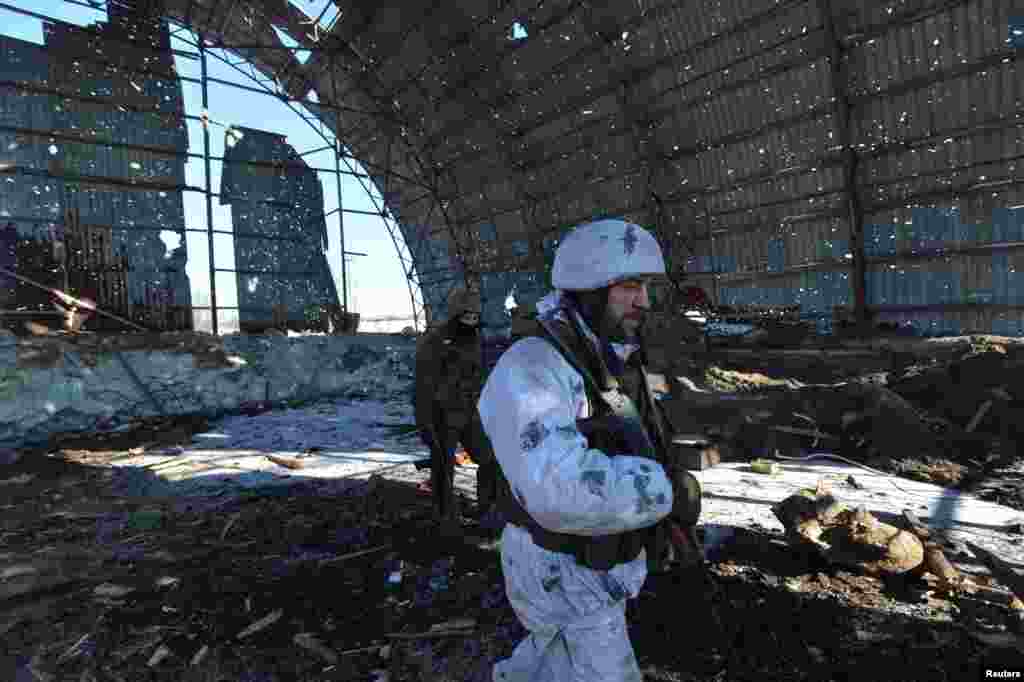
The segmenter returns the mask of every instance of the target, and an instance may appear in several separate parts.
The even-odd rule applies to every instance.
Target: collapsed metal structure
[[[553,250],[566,227],[600,216],[622,216],[653,228],[666,250],[673,276],[705,287],[719,303],[801,307],[826,333],[837,309],[865,318],[910,321],[922,333],[985,331],[1014,335],[1024,333],[1024,202],[1018,165],[1023,151],[1021,36],[1024,8],[999,0],[873,0],[854,4],[825,0],[720,0],[709,3],[643,0],[607,4],[582,0],[326,1],[318,18],[304,13],[298,0],[109,0],[140,17],[164,18],[200,37],[195,47],[204,67],[210,49],[226,49],[248,60],[261,90],[314,113],[339,162],[356,159],[385,198],[380,213],[393,216],[402,234],[391,234],[409,280],[417,316],[443,318],[447,290],[462,281],[482,289],[487,326],[500,326],[508,292],[525,302],[543,292]],[[110,40],[141,45],[128,34]],[[277,29],[295,40],[286,46]]]

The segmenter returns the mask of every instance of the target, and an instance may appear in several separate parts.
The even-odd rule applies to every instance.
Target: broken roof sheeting
[[[287,1],[214,3],[209,0],[169,0],[167,11],[215,38],[277,40],[262,22],[273,22],[317,51],[305,66],[281,50],[247,49],[243,54],[289,83],[309,83],[324,105],[319,111],[376,179],[408,241],[420,233],[445,242],[454,278],[508,270],[501,248],[479,249],[481,225],[498,225],[498,241],[518,241],[528,234],[534,267],[543,267],[542,240],[565,226],[599,215],[626,215],[653,227],[663,239],[674,267],[701,262],[714,267],[718,275],[692,273],[695,280],[737,299],[804,298],[824,314],[852,301],[856,241],[850,231],[850,161],[865,228],[888,225],[896,235],[892,250],[867,256],[865,280],[894,267],[908,283],[904,293],[882,296],[877,283],[867,287],[867,303],[894,315],[912,312],[885,306],[910,306],[932,321],[956,315],[960,326],[1019,328],[1022,301],[986,290],[996,287],[1006,258],[992,258],[992,242],[1019,238],[1019,218],[1004,230],[997,211],[1024,204],[1019,176],[1021,67],[1011,4],[997,0],[839,3],[827,0],[725,0],[697,5],[650,1],[599,3],[463,0],[456,3],[337,2],[339,17],[329,32],[300,31],[306,18]],[[939,234],[924,249],[912,211],[919,208],[958,209],[967,234]],[[948,291],[975,292],[950,301]],[[844,154],[846,134],[857,154]],[[843,68],[831,68],[836,53]]]

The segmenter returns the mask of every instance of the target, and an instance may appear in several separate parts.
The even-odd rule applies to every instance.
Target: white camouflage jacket
[[[489,376],[478,403],[481,420],[512,491],[534,519],[548,531],[589,536],[609,535],[652,526],[670,513],[673,503],[672,486],[662,466],[646,458],[624,455],[610,457],[598,450],[588,448],[586,439],[577,429],[575,420],[591,416],[592,408],[585,393],[583,379],[550,343],[537,337],[519,340],[503,354]],[[539,318],[566,320],[566,315],[574,315],[596,348],[597,339],[574,310],[569,308],[558,290],[536,304]],[[624,362],[637,347],[619,344],[615,348]]]

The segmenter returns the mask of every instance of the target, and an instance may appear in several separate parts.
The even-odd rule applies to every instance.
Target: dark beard
[[[571,292],[571,297],[581,315],[589,327],[599,338],[603,346],[605,342],[626,343],[641,343],[641,325],[635,334],[628,333],[622,324],[622,320],[616,320],[610,315],[607,304],[608,292],[608,287],[596,290],[588,291]]]

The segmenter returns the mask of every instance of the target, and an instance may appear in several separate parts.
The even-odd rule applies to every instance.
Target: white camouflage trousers
[[[530,634],[515,648],[511,657],[495,664],[493,682],[642,682],[642,677],[627,633],[625,615],[626,600],[637,596],[646,578],[646,556],[643,551],[633,562],[616,566],[611,571],[596,571],[579,565],[568,555],[548,551],[534,544],[527,530],[508,524],[502,534],[501,555],[508,598],[519,619]]]

